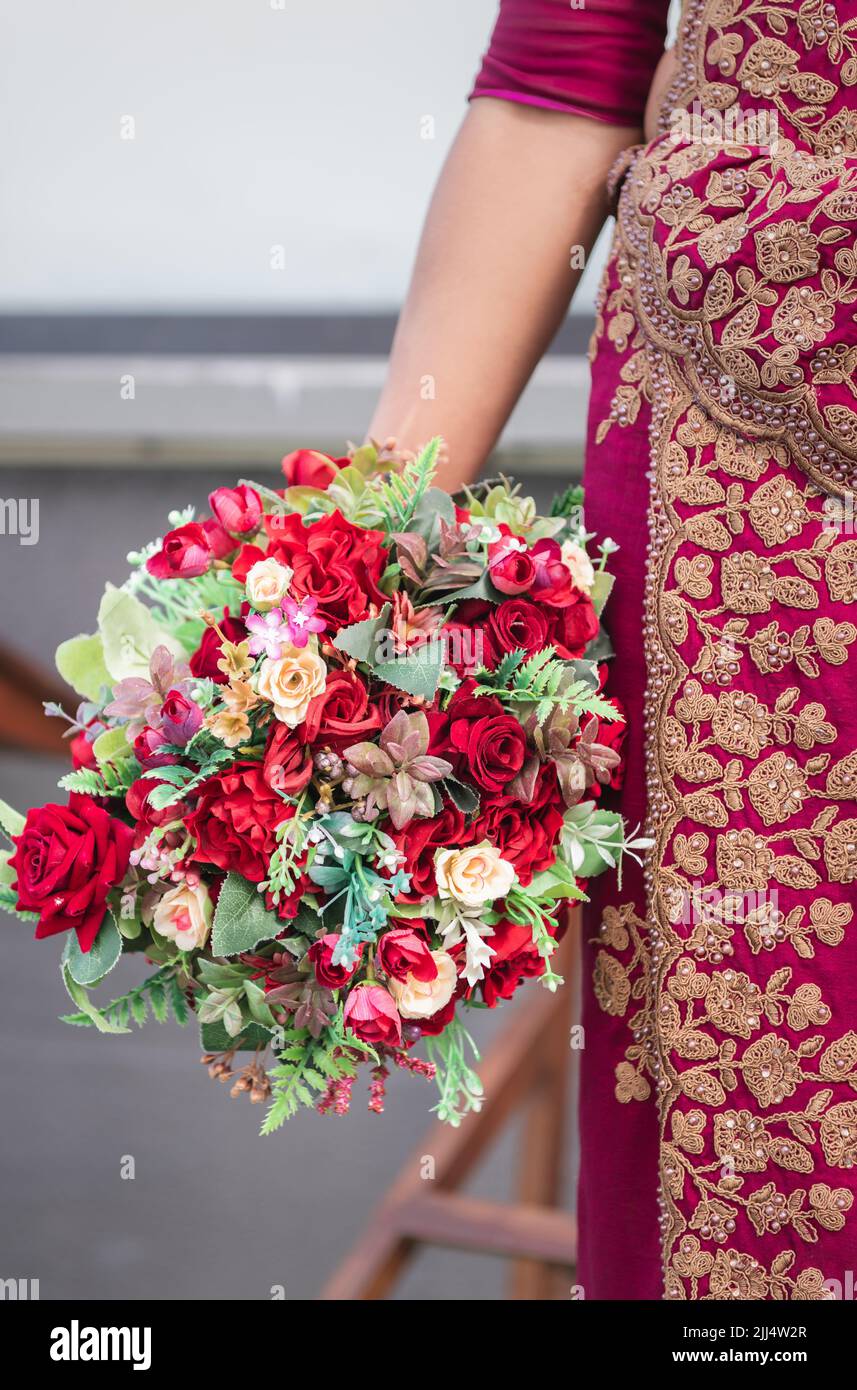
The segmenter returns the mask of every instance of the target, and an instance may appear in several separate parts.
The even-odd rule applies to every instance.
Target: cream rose
[[[584,548],[571,541],[565,541],[561,548],[562,560],[571,572],[575,586],[588,594],[591,590],[595,581],[595,572],[589,557]]]
[[[498,849],[485,840],[478,845],[459,850],[440,850],[435,853],[435,874],[441,899],[451,899],[464,908],[477,908],[507,895],[516,879],[515,866],[502,858]]]
[[[431,1017],[446,1006],[453,995],[457,982],[457,971],[455,961],[446,951],[438,950],[430,953],[437,966],[437,976],[431,981],[418,981],[410,972],[404,980],[389,978],[387,987],[395,1002],[399,1013],[403,1018],[418,1019]]]
[[[326,664],[312,645],[303,648],[289,647],[283,656],[276,660],[266,659],[259,671],[256,683],[257,693],[273,705],[276,718],[293,729],[305,719],[310,701],[324,691],[326,683]]]
[[[247,598],[253,607],[262,612],[270,610],[279,604],[288,591],[293,573],[292,569],[283,565],[273,557],[255,563],[248,572],[245,583]]]
[[[210,930],[213,913],[213,905],[206,886],[200,882],[193,886],[183,883],[170,890],[160,898],[153,912],[153,926],[160,935],[175,942],[180,950],[189,951],[200,948],[205,944]]]

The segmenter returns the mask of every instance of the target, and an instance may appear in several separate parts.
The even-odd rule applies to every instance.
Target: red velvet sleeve
[[[471,97],[489,96],[584,115],[614,125],[641,126],[652,75],[664,48],[669,0],[587,0],[581,9],[568,0],[501,0],[498,18]]]

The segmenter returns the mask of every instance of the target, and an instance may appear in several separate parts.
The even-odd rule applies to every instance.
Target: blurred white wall
[[[223,309],[394,307],[401,299],[425,206],[446,149],[465,110],[466,97],[492,24],[496,0],[97,0],[3,0],[0,9],[0,175],[6,212],[0,230],[0,310]],[[272,247],[283,247],[282,269],[271,269]]]
[[[497,0],[73,0],[0,0],[0,185],[6,214],[0,226],[0,312],[215,310],[392,309],[401,303],[422,218],[440,164],[465,110],[465,101],[493,22]],[[591,305],[601,259],[594,257],[576,307]]]

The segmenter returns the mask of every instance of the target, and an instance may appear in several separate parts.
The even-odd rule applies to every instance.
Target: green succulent
[[[447,760],[429,755],[430,731],[425,713],[399,711],[382,731],[378,744],[366,741],[353,745],[344,751],[349,774],[343,785],[344,791],[362,805],[363,815],[370,818],[382,810],[388,813],[396,829],[401,829],[415,817],[429,817],[435,814],[435,796],[432,785],[453,772],[452,764]]]

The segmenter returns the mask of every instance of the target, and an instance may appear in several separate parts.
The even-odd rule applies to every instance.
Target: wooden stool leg
[[[545,1065],[535,1084],[533,1096],[525,1111],[516,1196],[519,1203],[555,1208],[560,1203],[571,1072],[570,1030],[578,984],[579,962],[579,920],[574,918],[564,943],[562,966],[565,982],[556,1003],[556,1016],[544,1044]],[[543,1301],[553,1298],[559,1283],[556,1269],[532,1259],[519,1259],[511,1265],[510,1298],[517,1300]]]

